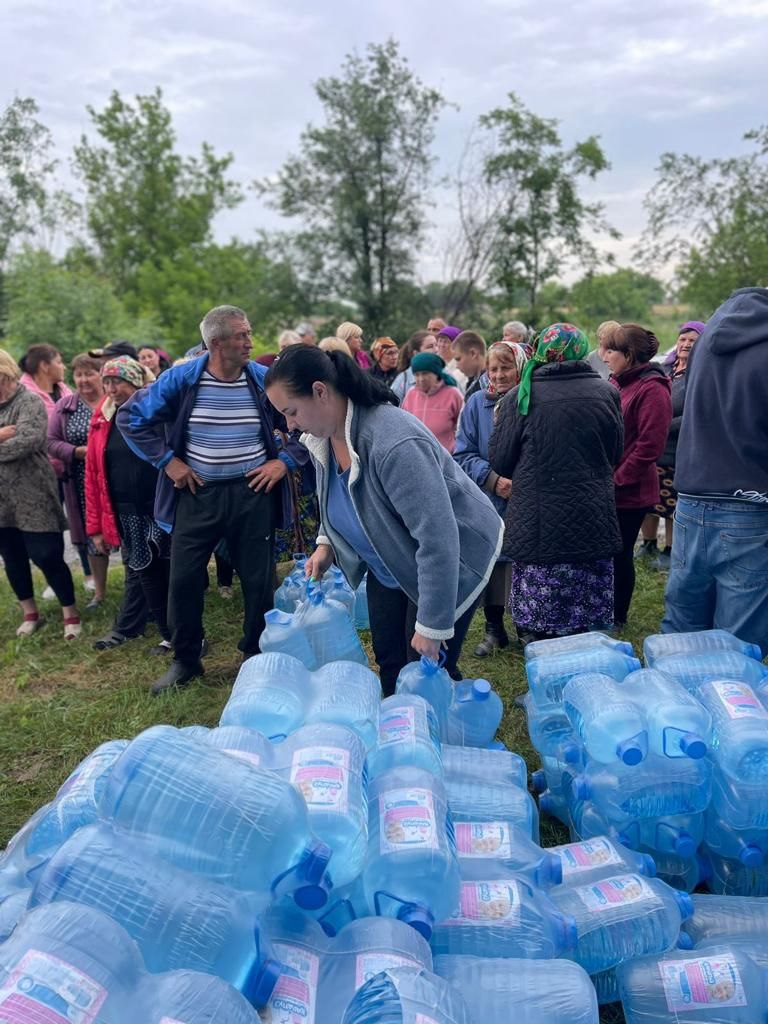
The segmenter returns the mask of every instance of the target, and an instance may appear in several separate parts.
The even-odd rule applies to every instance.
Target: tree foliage
[[[575,309],[577,319],[592,325],[604,320],[613,319],[623,322],[646,321],[654,304],[661,303],[664,298],[664,287],[661,281],[649,274],[629,268],[619,268],[612,272],[587,275],[572,286],[569,299]]]
[[[439,93],[422,85],[399,52],[398,44],[391,40],[385,44],[368,46],[366,57],[347,56],[340,75],[319,80],[315,88],[326,118],[321,127],[309,126],[300,137],[300,156],[290,158],[274,180],[256,185],[286,217],[301,218],[335,282],[335,292],[357,305],[364,324],[373,334],[391,328],[391,318],[397,313],[398,292],[413,274],[415,256],[422,237],[432,158],[430,152],[436,119],[443,102]]]

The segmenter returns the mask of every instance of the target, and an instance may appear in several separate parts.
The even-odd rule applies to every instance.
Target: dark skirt
[[[605,630],[613,625],[613,559],[602,559],[589,562],[546,565],[525,564],[513,561],[509,610],[518,629],[524,632],[560,634],[591,630]]]
[[[659,503],[654,506],[653,512],[663,519],[669,519],[673,517],[677,503],[677,493],[673,485],[673,480],[675,471],[674,467],[670,467],[656,466],[659,479],[660,498]]]

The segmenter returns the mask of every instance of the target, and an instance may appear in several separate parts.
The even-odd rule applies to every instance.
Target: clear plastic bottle
[[[508,750],[465,747],[444,744],[442,748],[442,761],[445,778],[473,779],[505,785],[514,785],[523,789],[527,789],[527,768],[524,759],[518,754]]]
[[[367,595],[367,573],[361,581],[355,592],[354,624],[357,630],[366,630],[370,629]]]
[[[578,933],[575,949],[567,955],[591,974],[610,969],[626,960],[672,948],[676,943],[682,922],[693,913],[690,895],[673,889],[660,880],[635,874],[622,874],[581,886],[559,886],[547,894],[561,913],[575,920]]]
[[[137,944],[147,967],[153,973],[181,969],[193,970],[222,977],[244,994],[253,1005],[265,1005],[281,969],[256,918],[253,901],[241,893],[179,869],[155,857],[151,841],[135,839],[100,823],[82,828],[61,847],[47,865],[32,892],[30,908],[64,902],[90,907],[102,912],[123,927]]]
[[[286,736],[304,723],[312,697],[312,676],[306,666],[297,658],[285,653],[259,654],[244,661],[238,673],[231,695],[224,708],[220,720],[222,726],[244,726],[262,733],[269,738]]]
[[[709,867],[708,887],[712,893],[725,896],[752,897],[765,898],[768,894],[768,866],[751,867],[744,864],[739,860],[724,857],[710,850],[706,844],[702,848],[702,853],[707,859]]]
[[[653,667],[662,672],[671,676],[687,689],[695,694],[701,684],[714,679],[735,681],[746,683],[757,689],[768,677],[768,667],[738,651],[722,650],[697,653],[681,653],[668,655],[656,659]]]
[[[691,894],[697,887],[710,880],[711,872],[709,858],[702,853],[697,852],[689,857],[681,857],[673,854],[659,853],[655,854],[657,877],[672,887]]]
[[[595,990],[589,977],[582,968],[568,960],[516,960],[458,955],[442,955],[435,958],[435,973],[457,989],[471,1008],[476,1021],[486,1024],[508,1024],[513,1017],[524,1024],[598,1024],[598,1009]]]
[[[326,596],[319,587],[309,585],[306,599],[298,605],[295,617],[296,627],[304,631],[314,654],[314,667],[318,668],[330,662],[344,661],[355,662],[367,666],[368,658],[363,649],[347,609],[337,601]],[[259,642],[263,650],[263,642]]]
[[[602,632],[590,632],[536,641],[527,644],[524,651],[526,662],[541,658],[564,654],[571,654],[593,649],[597,647],[603,647],[633,656],[634,652],[631,643],[615,639]]]
[[[645,956],[624,964],[617,969],[617,981],[627,1024],[666,1024],[673,1019],[678,1024],[760,1024],[765,1020],[765,1007],[768,990],[765,972],[740,948],[732,948],[727,943],[705,950],[673,950],[662,955]]]
[[[428,939],[435,921],[446,919],[458,906],[459,874],[454,832],[443,784],[429,772],[419,768],[406,767],[393,769],[372,780],[369,789],[369,848],[363,878],[367,902],[380,914],[397,917],[416,928]]]
[[[700,758],[705,756],[711,743],[712,723],[709,713],[691,693],[669,676],[652,669],[642,669],[627,676],[620,685],[626,696],[643,709],[648,735],[648,746],[651,753],[668,757],[683,757]]]
[[[641,663],[637,658],[605,646],[599,646],[560,654],[545,658],[541,657],[526,663],[526,671],[529,687],[534,700],[540,707],[561,702],[563,687],[572,677],[589,673],[600,673],[620,681],[631,672],[641,668]]]
[[[541,708],[536,704],[529,691],[524,699],[528,731],[532,746],[543,757],[551,756],[573,763],[580,759],[582,746],[565,711],[560,703]]]
[[[562,884],[571,886],[584,884],[624,872],[632,872],[655,878],[656,868],[653,857],[646,854],[634,852],[607,836],[600,836],[595,838],[548,848],[548,852],[557,857],[561,865]]]
[[[100,813],[125,831],[152,839],[158,855],[180,867],[242,890],[261,892],[289,890],[302,905],[319,907],[326,903],[330,882],[325,873],[332,851],[311,833],[306,805],[297,791],[273,772],[255,768],[167,726],[153,726],[133,740],[114,765],[100,802]]]
[[[487,748],[495,736],[503,715],[503,705],[500,697],[492,688],[490,682],[484,679],[460,681],[455,687],[453,699],[448,712],[446,738],[448,743],[454,745],[479,748]]]
[[[733,651],[759,661],[763,660],[760,649],[756,644],[748,643],[740,640],[732,634],[722,629],[714,629],[693,632],[657,634],[646,637],[643,646],[643,654],[647,665],[653,669],[660,658],[680,654],[686,655],[720,651]]]
[[[333,564],[324,576],[320,586],[323,593],[327,598],[337,601],[344,607],[352,622],[354,621],[356,597],[355,593],[349,585],[340,569]]]
[[[506,821],[514,824],[536,842],[539,838],[539,817],[535,802],[528,792],[517,786],[484,781],[473,777],[462,778],[453,776],[446,776],[446,789],[453,819],[457,822],[490,821]]]
[[[700,685],[696,696],[711,714],[714,726],[713,745],[713,758],[723,772],[740,782],[753,783],[768,783],[768,712],[750,685],[746,683],[726,680],[711,680]]]
[[[177,971],[160,975],[145,975],[140,982],[135,1001],[141,1008],[141,1017],[137,1013],[132,1019],[141,1020],[143,1024],[227,1024],[259,1024],[260,1018],[245,998],[230,985],[218,978],[192,971]]]
[[[704,813],[683,815],[674,815],[640,819],[624,824],[620,827],[619,834],[623,842],[632,849],[647,848],[655,853],[687,859],[693,857],[704,837]]]
[[[537,887],[545,889],[562,883],[562,869],[560,858],[551,850],[542,848],[529,837],[526,832],[510,822],[497,821],[473,822],[456,822],[455,829],[457,850],[462,878],[477,877],[491,877],[499,865],[524,877]]]
[[[342,1024],[474,1024],[465,1002],[456,990],[441,979],[422,969],[402,967],[390,969],[370,979],[357,993],[345,1012]]]
[[[348,661],[337,661],[324,665],[314,673],[312,680],[313,694],[307,717],[307,723],[327,722],[346,726],[358,733],[369,753],[377,742],[379,717],[381,702],[381,686],[379,678],[367,665]]]
[[[768,781],[749,783],[735,780],[715,765],[712,774],[712,808],[720,818],[734,829],[768,828]]]
[[[306,562],[306,554],[300,553],[293,556],[295,567],[285,578],[275,592],[275,608],[281,611],[293,613],[298,602],[303,599],[306,593],[307,581],[304,570]]]
[[[262,733],[246,727],[230,725],[209,729],[199,736],[189,733],[194,738],[198,738],[212,746],[244,761],[254,767],[271,768],[273,763],[273,745]]]
[[[705,816],[705,840],[709,850],[723,857],[739,861],[746,867],[758,868],[763,866],[768,856],[768,829],[735,829],[719,817],[711,807]]]
[[[445,669],[437,662],[423,656],[418,661],[410,663],[403,668],[399,674],[396,685],[396,694],[408,693],[423,697],[433,708],[437,717],[441,741],[447,742],[447,726],[449,709],[453,698],[453,683]]]
[[[438,722],[433,708],[424,698],[404,693],[388,697],[381,703],[378,732],[378,743],[369,756],[369,767],[372,778],[392,768],[410,765],[428,770],[439,779],[443,777],[443,768]]]
[[[694,911],[692,916],[685,921],[684,929],[696,946],[704,942],[727,941],[733,939],[744,939],[764,942],[768,936],[768,900],[761,898],[746,898],[742,896],[695,894],[692,898]]]
[[[462,879],[459,908],[449,917],[436,925],[431,942],[434,954],[459,954],[472,956],[533,959],[546,959],[561,956],[573,949],[576,936],[574,920],[567,914],[561,914],[542,892],[532,886],[521,876],[497,864],[491,877]]]
[[[563,688],[563,708],[589,756],[600,762],[609,764],[618,760],[627,765],[638,765],[648,753],[648,739],[645,718],[637,704],[625,696],[622,684],[618,684],[609,676],[598,673],[586,673],[571,678]]]

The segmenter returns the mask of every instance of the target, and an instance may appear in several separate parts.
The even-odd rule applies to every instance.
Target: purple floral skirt
[[[602,559],[590,562],[537,565],[512,562],[512,581],[508,608],[516,625],[522,632],[565,633],[595,629],[600,630],[612,627],[613,621],[613,559]]]

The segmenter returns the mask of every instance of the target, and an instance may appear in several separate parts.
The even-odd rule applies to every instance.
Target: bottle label
[[[250,764],[255,767],[260,767],[261,763],[261,755],[257,753],[242,750],[228,749],[224,752],[243,761]]]
[[[379,725],[379,742],[381,746],[393,743],[415,742],[416,732],[416,708],[409,706],[390,707],[380,718]]]
[[[381,853],[398,852],[403,849],[437,849],[438,845],[433,794],[428,790],[415,788],[390,790],[380,797],[380,845]]]
[[[418,967],[423,966],[414,959],[394,954],[380,953],[366,953],[356,955],[355,984],[356,990],[376,975],[386,970],[399,967]]]
[[[746,717],[768,718],[768,713],[759,700],[750,686],[734,681],[713,681],[711,685],[731,719],[738,719]]]
[[[32,949],[25,953],[0,987],[0,1022],[6,1024],[93,1024],[108,994],[107,990],[91,978],[70,964],[49,954]]]
[[[734,957],[727,955],[715,957],[704,957],[682,961],[660,961],[659,967],[669,1013],[709,1008],[713,1005],[720,1007],[745,1006],[747,1002],[742,981]]]
[[[556,852],[561,860],[563,879],[597,868],[622,863],[622,859],[611,842],[603,837],[567,845]]]
[[[502,925],[514,927],[520,924],[520,896],[517,882],[508,880],[498,881],[470,882],[462,882],[459,909],[443,924],[450,926],[467,924],[480,925]]]
[[[589,911],[595,913],[610,909],[620,905],[627,905],[650,899],[656,901],[655,893],[639,875],[626,875],[605,880],[586,886],[578,887],[574,890]]]
[[[500,859],[509,859],[511,855],[511,840],[509,827],[506,823],[496,822],[486,823],[456,823],[455,827],[457,851],[460,856],[467,858],[483,858],[492,857]]]
[[[281,974],[273,991],[266,1009],[262,1014],[263,1024],[314,1024],[319,971],[319,957],[299,947],[281,943],[275,943],[276,956],[291,970],[291,974]]]
[[[302,794],[308,807],[329,810],[344,814],[349,808],[349,752],[341,748],[321,747],[307,747],[295,751],[293,755],[290,781]]]

